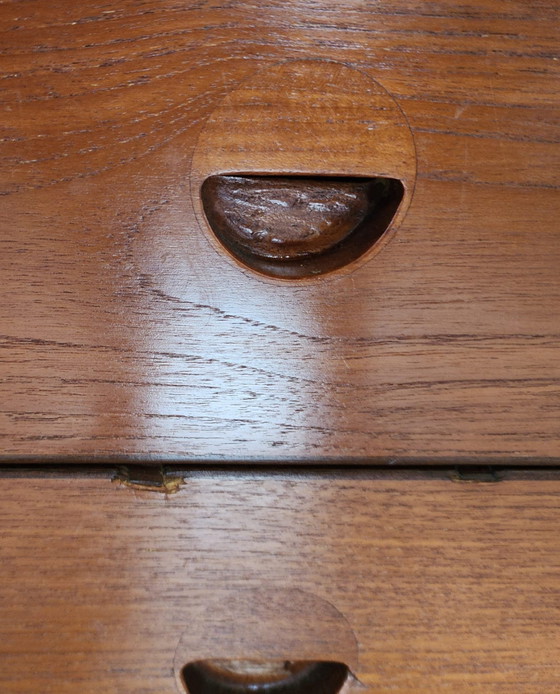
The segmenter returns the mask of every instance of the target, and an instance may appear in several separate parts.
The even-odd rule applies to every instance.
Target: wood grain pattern
[[[343,660],[369,692],[423,693],[538,694],[557,691],[560,685],[559,503],[560,483],[558,472],[509,475],[497,483],[456,482],[435,473],[405,477],[372,472],[324,473],[189,472],[180,492],[168,495],[139,491],[111,482],[108,473],[83,478],[4,473],[1,480],[0,609],[0,689],[8,694],[51,692],[177,694],[177,668],[196,658],[290,658]]]
[[[33,1],[0,4],[2,137],[0,229],[1,328],[0,413],[1,454],[5,460],[143,460],[333,463],[469,460],[558,463],[560,447],[560,267],[558,6],[548,1],[479,0],[460,4],[444,0],[421,5],[405,0],[318,2],[304,0],[155,2]],[[257,98],[254,113],[264,124],[267,101],[250,88],[264,71],[311,60],[323,74],[355,74],[354,81],[317,79],[313,94],[348,92],[346,119],[320,114],[310,94],[298,122],[308,119],[310,148],[303,169],[320,168],[330,174],[359,127],[339,128],[386,89],[414,138],[417,164],[416,186],[408,211],[384,249],[350,271],[294,286],[242,270],[214,246],[197,218],[197,196],[190,197],[194,155],[218,168],[226,148],[204,146],[216,113],[226,117],[238,96]],[[282,144],[275,153],[253,126],[253,148],[241,153],[249,166],[260,161],[299,164],[297,148]],[[303,98],[304,78],[279,92],[289,106],[291,86]]]

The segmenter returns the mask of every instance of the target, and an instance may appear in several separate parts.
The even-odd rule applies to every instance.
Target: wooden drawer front
[[[189,474],[178,492],[169,495],[140,491],[111,481],[106,473],[80,479],[3,476],[0,557],[0,689],[11,694],[54,692],[177,694],[174,666],[198,657],[332,658],[344,660],[368,691],[415,694],[432,692],[541,694],[560,690],[560,592],[558,580],[560,548],[560,477],[510,477],[495,483],[456,482],[436,475],[406,479],[370,474]]]
[[[0,239],[0,419],[1,455],[10,462],[156,459],[178,462],[335,463],[465,460],[558,463],[560,446],[560,266],[559,129],[558,24],[555,3],[482,0],[470,4],[436,1],[427,8],[412,2],[269,0],[263,8],[252,2],[174,1],[38,0],[0,3],[1,82],[3,86]],[[200,209],[203,178],[222,173],[396,177],[404,183],[404,203],[383,246],[328,274],[291,281],[260,274],[241,264],[217,242]]]

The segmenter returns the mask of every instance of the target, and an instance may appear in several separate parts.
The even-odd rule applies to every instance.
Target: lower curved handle
[[[182,670],[182,680],[188,694],[338,694],[349,674],[347,666],[341,663],[326,661],[245,661],[203,660],[189,663]]]

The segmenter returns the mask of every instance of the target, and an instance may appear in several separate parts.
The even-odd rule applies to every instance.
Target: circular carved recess
[[[203,660],[187,664],[182,670],[182,681],[186,690],[190,694],[338,694],[350,674],[346,665],[337,662],[291,661],[212,660]]]
[[[403,197],[404,189],[400,181],[393,179],[346,179],[295,177],[231,176],[212,176],[203,183],[201,194],[204,211],[212,229],[223,245],[236,257],[250,267],[271,276],[286,278],[296,278],[319,274],[336,269],[356,259],[375,243],[387,229]]]
[[[383,247],[401,223],[412,198],[416,173],[416,158],[412,133],[401,110],[385,89],[362,71],[336,62],[319,60],[296,60],[274,65],[254,74],[224,99],[203,126],[193,157],[191,183],[192,202],[200,224],[219,254],[262,274],[285,279],[309,277],[343,269],[357,262],[365,262]]]
[[[285,663],[337,663],[348,669],[348,675],[340,694],[347,694],[353,687],[360,688],[359,679],[360,674],[358,642],[347,619],[332,603],[309,592],[294,588],[262,587],[218,589],[202,601],[196,590],[185,597],[181,604],[181,611],[186,625],[173,655],[173,666],[177,694],[185,694],[185,666],[196,663],[215,664],[254,677],[259,670],[265,679]],[[280,672],[284,678],[290,673]]]

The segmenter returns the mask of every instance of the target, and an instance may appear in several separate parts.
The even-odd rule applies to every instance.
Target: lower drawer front
[[[441,474],[410,476],[369,473],[217,473],[190,472],[175,493],[149,492],[113,481],[107,471],[82,477],[5,475],[1,478],[0,611],[0,691],[11,693],[111,693],[174,694],[182,689],[178,673],[186,662],[202,658],[305,659],[345,661],[355,676],[349,689],[396,693],[441,692],[516,692],[540,694],[560,690],[560,477],[517,474],[493,483],[456,481]]]

